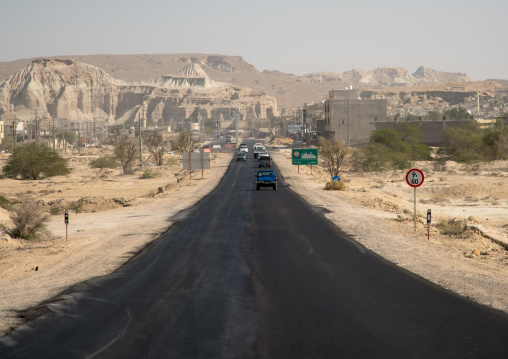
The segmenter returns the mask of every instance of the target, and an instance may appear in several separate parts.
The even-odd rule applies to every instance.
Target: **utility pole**
[[[350,139],[350,120],[349,105],[349,101],[350,100],[346,99],[346,110],[348,126],[348,146],[351,146]]]
[[[94,116],[93,123],[93,142],[95,146],[97,145],[96,130],[96,119]]]
[[[38,119],[38,109],[35,109],[35,132],[36,130],[35,137],[35,141],[39,146],[39,136]]]
[[[16,128],[17,124],[16,121],[16,117],[15,119],[12,123],[12,127],[13,145],[13,154],[14,154],[16,150],[17,134]]]
[[[55,144],[56,140],[55,125],[55,120],[53,116],[52,121],[52,125],[53,137],[52,135],[53,141],[53,151],[56,151]]]
[[[140,162],[142,162],[142,144],[141,127],[141,111],[139,114],[139,146]]]
[[[64,128],[64,136],[63,140],[64,146],[64,152],[66,155],[67,143],[66,135],[67,129],[67,119],[65,119]]]
[[[16,150],[17,134],[16,128],[17,126],[17,119],[16,114],[14,110],[14,105],[11,104],[10,106],[12,111],[14,115],[14,119],[12,123],[12,142],[13,148],[12,150],[13,154],[14,154]]]
[[[81,147],[80,143],[81,133],[81,122],[78,122],[78,138],[77,140],[78,152],[81,153]]]

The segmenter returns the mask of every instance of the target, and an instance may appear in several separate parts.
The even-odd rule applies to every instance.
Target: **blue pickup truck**
[[[256,189],[258,190],[262,187],[271,187],[274,189],[272,190],[277,190],[277,175],[275,171],[273,170],[259,170],[255,176],[257,178],[256,183]]]

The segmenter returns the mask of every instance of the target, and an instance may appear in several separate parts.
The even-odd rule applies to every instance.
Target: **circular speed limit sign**
[[[418,169],[412,169],[407,172],[406,177],[406,181],[410,187],[419,187],[424,181],[424,176],[422,171]]]
[[[296,150],[296,151],[293,152],[294,157],[300,157],[300,152]]]

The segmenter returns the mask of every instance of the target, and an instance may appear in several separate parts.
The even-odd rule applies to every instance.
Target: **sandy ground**
[[[485,236],[508,242],[508,169],[506,161],[491,163],[474,172],[455,164],[447,164],[447,171],[434,171],[430,163],[417,163],[425,175],[425,183],[417,189],[417,211],[416,232],[413,220],[414,190],[405,183],[405,171],[360,174],[344,171],[340,176],[348,188],[344,191],[327,191],[322,189],[330,176],[321,168],[291,165],[290,150],[271,151],[286,183],[358,242],[399,266],[453,291],[489,306],[508,312],[508,252],[503,246]],[[219,153],[212,156],[212,169],[194,173],[191,180],[178,163],[158,169],[160,176],[152,179],[139,179],[140,172],[126,177],[116,169],[102,177],[86,165],[97,154],[84,152],[71,157],[72,175],[37,181],[0,180],[0,194],[10,198],[30,198],[43,201],[47,206],[62,199],[68,203],[86,197],[81,213],[71,212],[67,234],[63,215],[53,216],[48,225],[52,239],[36,242],[18,241],[0,233],[0,333],[5,333],[22,322],[18,312],[58,294],[70,286],[93,277],[110,274],[179,219],[174,216],[195,204],[217,185],[230,164],[231,154]],[[435,226],[438,222],[454,218],[459,222],[473,228],[459,235],[442,235]],[[429,240],[425,218],[427,209],[432,209],[432,223]],[[0,223],[9,223],[7,211],[0,210]]]

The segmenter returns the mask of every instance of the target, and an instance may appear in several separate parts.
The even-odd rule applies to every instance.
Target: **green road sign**
[[[313,148],[309,148],[305,149],[292,149],[292,164],[295,165],[317,165],[318,163],[318,150]]]

